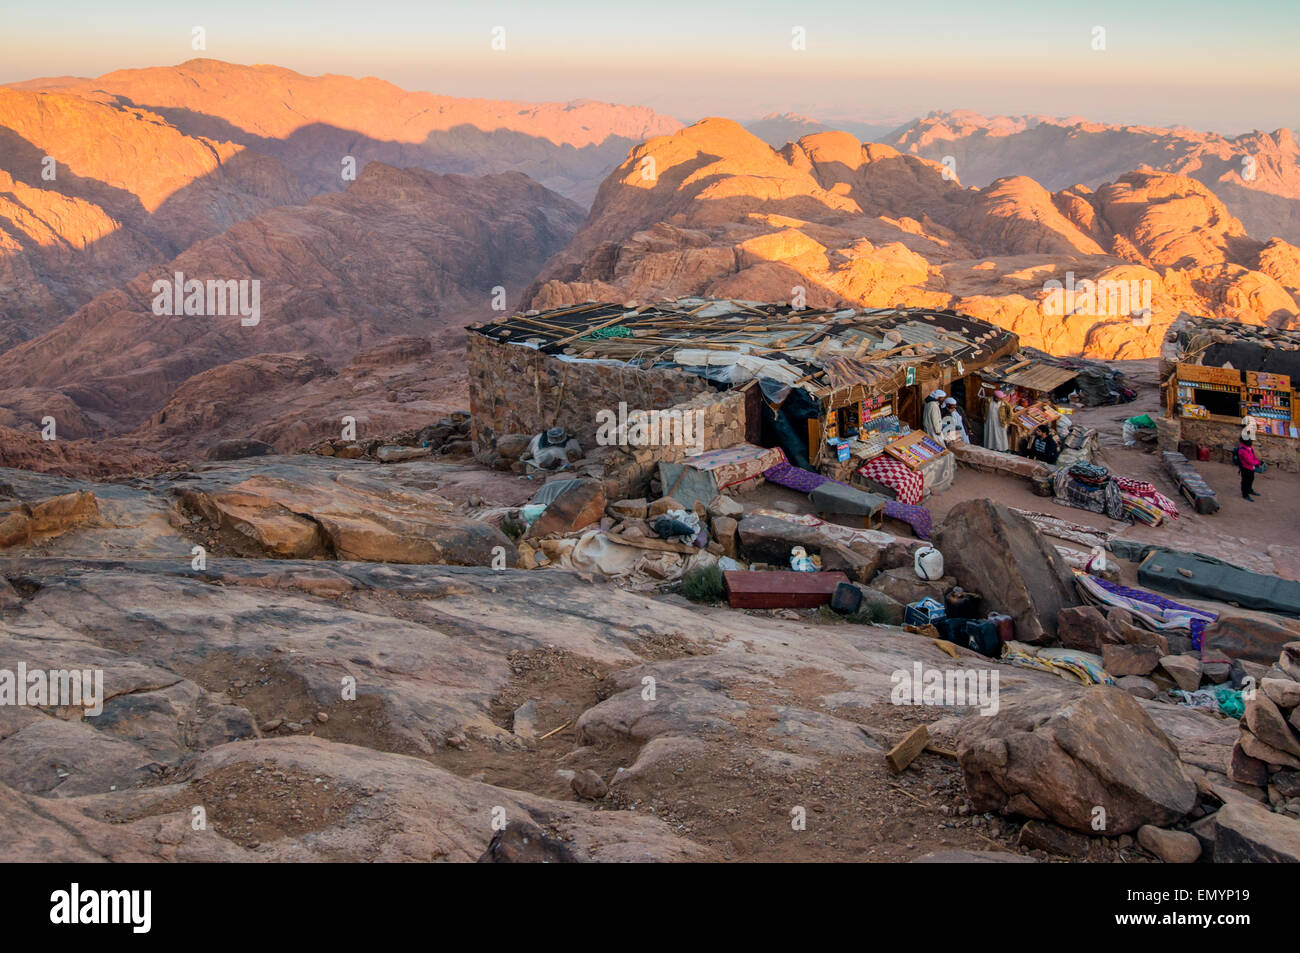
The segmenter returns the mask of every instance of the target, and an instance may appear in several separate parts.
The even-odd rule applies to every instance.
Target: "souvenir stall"
[[[1046,424],[1061,432],[1068,428],[1061,426],[1061,418],[1072,414],[1073,408],[1068,399],[1078,373],[1074,370],[1016,354],[979,372],[978,402],[981,416],[995,390],[1003,390],[1011,413],[1011,421],[1007,429],[1008,445],[1011,452],[1017,452],[1037,427]]]
[[[1255,453],[1273,469],[1294,472],[1300,470],[1300,418],[1297,414],[1295,382],[1300,374],[1300,331],[1252,326],[1183,315],[1170,329],[1162,350],[1160,369],[1166,418],[1159,423],[1161,451],[1180,453],[1189,460],[1214,460],[1229,463],[1247,418],[1253,421]]]

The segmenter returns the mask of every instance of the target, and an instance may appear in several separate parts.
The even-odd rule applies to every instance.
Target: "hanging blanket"
[[[909,505],[919,505],[923,499],[924,481],[921,473],[912,469],[902,462],[887,455],[881,455],[865,464],[856,471],[860,475],[895,491],[898,502]]]
[[[1148,590],[1122,586],[1085,572],[1075,569],[1074,574],[1077,587],[1085,600],[1094,604],[1124,608],[1134,616],[1135,620],[1154,630],[1188,630],[1196,648],[1200,649],[1205,628],[1218,618],[1218,614],[1180,604]]]

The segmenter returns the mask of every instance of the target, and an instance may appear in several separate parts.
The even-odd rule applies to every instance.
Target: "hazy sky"
[[[722,114],[742,120],[789,110],[824,119],[900,122],[936,109],[970,109],[991,114],[1080,115],[1101,121],[1190,126],[1229,133],[1300,125],[1300,73],[1295,54],[1300,35],[1300,0],[1237,4],[1203,0],[1145,3],[1128,0],[974,2],[839,0],[720,2],[716,0],[566,0],[442,2],[291,0],[223,0],[219,2],[75,0],[0,1],[0,83],[56,74],[91,76],[122,68],[175,64],[201,55],[239,63],[272,63],[310,74],[374,75],[408,88],[456,95],[529,100],[595,99],[647,105],[683,120]],[[206,50],[192,49],[193,28],[205,28]],[[492,49],[494,29],[504,30],[504,50]],[[796,27],[802,29],[806,49],[793,49]]]

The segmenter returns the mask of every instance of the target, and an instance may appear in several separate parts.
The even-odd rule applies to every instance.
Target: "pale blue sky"
[[[241,63],[270,62],[304,72],[378,76],[408,88],[459,95],[531,100],[597,99],[648,105],[686,120],[713,113],[748,119],[771,111],[799,111],[818,118],[899,121],[936,109],[968,108],[987,113],[1040,113],[1159,125],[1181,124],[1227,132],[1300,125],[1300,71],[1295,64],[1300,31],[1300,3],[1273,1],[1238,6],[1203,0],[1141,4],[1116,0],[1061,4],[1015,0],[994,4],[932,0],[921,2],[719,2],[596,0],[454,3],[371,0],[364,2],[223,0],[219,2],[46,0],[30,4],[0,0],[0,83],[47,75],[97,75],[115,69],[177,63],[199,55]],[[190,48],[195,25],[206,28],[207,50]],[[504,27],[506,50],[491,49],[492,28]],[[805,29],[807,49],[791,49],[793,28]],[[1092,49],[1094,27],[1105,28],[1105,51]]]

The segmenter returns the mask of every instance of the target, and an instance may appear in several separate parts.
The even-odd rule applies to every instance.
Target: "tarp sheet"
[[[1234,603],[1244,608],[1273,612],[1300,617],[1300,583],[1246,570],[1209,556],[1154,547],[1144,557],[1138,571],[1139,583],[1162,592],[1194,598]]]

